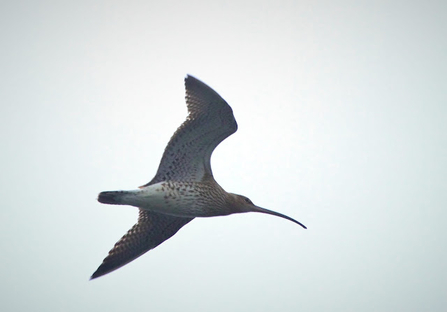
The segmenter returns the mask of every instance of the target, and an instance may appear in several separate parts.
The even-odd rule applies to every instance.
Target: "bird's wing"
[[[186,97],[185,95],[188,111],[188,115],[186,121],[179,127],[170,140],[163,154],[158,170],[154,179],[142,187],[158,182],[169,180],[179,180],[200,181],[206,176],[212,176],[210,161],[211,154],[218,144],[237,130],[237,125],[231,108],[222,97],[207,85],[192,76],[187,76],[185,79]]]
[[[182,227],[192,220],[192,218],[181,218],[155,213],[140,209],[139,218],[137,223],[120,239],[110,251],[108,255],[103,262],[90,278],[93,279],[111,272],[121,267],[159,245],[171,237]]]

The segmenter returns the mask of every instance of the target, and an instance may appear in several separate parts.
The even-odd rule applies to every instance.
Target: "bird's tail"
[[[122,199],[125,194],[129,192],[126,191],[104,191],[106,192],[101,192],[98,196],[98,200],[100,203],[107,204],[111,204],[118,205],[123,204],[123,203]]]

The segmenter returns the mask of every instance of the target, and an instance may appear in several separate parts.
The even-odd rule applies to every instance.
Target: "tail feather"
[[[98,200],[100,203],[107,204],[111,204],[118,205],[122,203],[122,197],[125,192],[126,191],[104,191],[106,192],[101,192],[98,196]]]

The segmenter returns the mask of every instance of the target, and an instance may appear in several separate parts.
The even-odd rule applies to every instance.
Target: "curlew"
[[[231,108],[221,96],[208,86],[194,77],[188,75],[185,79],[186,99],[188,114],[186,121],[179,127],[170,140],[163,154],[157,173],[151,181],[135,190],[125,191],[111,191],[101,192],[98,197],[99,203],[121,205],[131,205],[139,208],[139,215],[138,222],[118,241],[91,277],[93,279],[114,271],[159,245],[174,235],[178,230],[196,217],[202,217],[223,216],[235,213],[258,212],[277,216],[291,221],[305,228],[303,224],[286,215],[254,205],[251,200],[244,196],[226,192],[215,180],[212,173],[210,162],[210,158],[217,145],[237,130],[237,125]]]

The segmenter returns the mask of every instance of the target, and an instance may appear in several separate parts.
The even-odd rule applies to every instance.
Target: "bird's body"
[[[99,194],[98,201],[107,204],[129,205],[138,207],[140,211],[138,222],[115,245],[96,272],[92,275],[92,279],[108,273],[124,265],[157,246],[172,236],[182,227],[196,217],[207,217],[228,215],[233,213],[252,212],[259,212],[278,216],[294,222],[305,228],[301,223],[285,215],[256,206],[246,197],[226,192],[214,179],[211,168],[210,161],[211,154],[217,145],[238,129],[231,107],[213,90],[202,82],[191,76],[187,76],[185,80],[186,92],[186,100],[189,114],[186,120],[173,135],[166,148],[157,172],[155,176],[150,182],[136,190],[103,192]]]
[[[116,192],[103,192],[100,199],[104,203],[131,205],[145,210],[177,217],[187,217],[191,218],[198,217],[207,217],[223,215],[227,215],[233,212],[227,202],[228,200],[224,190],[213,180],[211,181],[198,182],[188,181],[166,181],[153,184],[136,190]]]

